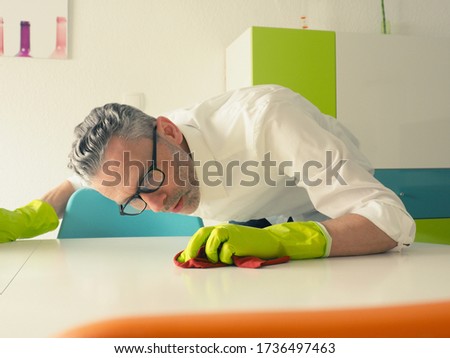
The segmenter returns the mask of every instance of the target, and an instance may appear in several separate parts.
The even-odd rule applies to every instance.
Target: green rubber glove
[[[59,223],[58,217],[55,211],[51,205],[41,200],[35,200],[26,205],[13,211],[0,208],[0,243],[13,241],[19,238],[31,238],[55,229]]]
[[[226,264],[233,264],[232,256],[253,256],[262,259],[271,259],[288,256],[292,259],[303,259],[324,257],[328,256],[331,245],[331,238],[323,226],[316,222],[288,222],[267,227],[262,229],[231,224],[226,224],[201,228],[193,235],[186,248],[178,257],[178,261],[182,263],[196,257],[200,248],[205,245],[205,253],[209,261],[215,263],[219,261]]]

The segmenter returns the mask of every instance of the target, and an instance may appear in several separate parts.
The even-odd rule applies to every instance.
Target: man
[[[179,213],[220,221],[236,221],[242,224],[223,224],[202,228],[195,234],[178,260],[184,262],[194,259],[203,246],[209,261],[231,264],[233,256],[254,256],[264,259],[286,256],[295,259],[379,253],[408,246],[414,239],[415,224],[396,195],[374,179],[370,165],[358,149],[356,139],[336,120],[323,114],[306,99],[286,88],[275,85],[265,85],[228,92],[186,109],[181,109],[155,119],[129,106],[111,104],[95,109],[75,130],[76,138],[70,156],[70,165],[81,179],[118,204],[122,214],[135,215],[146,209]],[[60,216],[75,185],[66,182],[43,197]],[[262,229],[245,226],[261,220],[270,225]]]

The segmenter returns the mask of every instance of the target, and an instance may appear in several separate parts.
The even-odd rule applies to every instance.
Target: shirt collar
[[[192,158],[195,162],[195,168],[197,177],[199,181],[200,195],[200,202],[199,209],[191,215],[199,215],[202,211],[203,206],[208,206],[215,200],[226,196],[226,192],[223,181],[219,184],[215,185],[206,184],[205,180],[207,173],[204,171],[206,163],[216,161],[215,157],[206,143],[200,130],[192,125],[180,124],[179,128],[186,140],[190,150]]]

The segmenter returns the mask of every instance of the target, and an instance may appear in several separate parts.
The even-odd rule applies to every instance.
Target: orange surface
[[[142,338],[146,337],[161,338],[229,338],[233,337],[244,338],[321,337],[325,338],[366,337],[375,338],[442,337],[450,337],[450,301],[421,304],[370,308],[306,311],[256,312],[241,313],[235,312],[227,313],[126,317],[96,322],[71,329],[60,334],[59,337],[75,337]]]

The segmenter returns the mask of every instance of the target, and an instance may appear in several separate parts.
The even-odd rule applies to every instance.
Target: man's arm
[[[327,220],[322,223],[326,228],[332,239],[331,251],[329,256],[344,256],[359,255],[381,253],[390,250],[397,246],[397,242],[392,239],[385,233],[365,217],[355,214],[346,214],[341,217]]]
[[[272,225],[262,229],[232,224],[224,224],[201,228],[193,235],[186,248],[177,258],[178,262],[184,264],[197,257],[202,247],[209,261],[213,263],[221,262],[225,264],[233,264],[235,256],[243,257],[248,256],[253,256],[264,260],[288,256],[294,260],[326,257],[331,256],[341,256],[364,255],[385,252],[397,246],[397,242],[391,238],[365,217],[355,214],[347,214],[342,217],[325,221],[321,223],[313,222],[290,222]]]
[[[41,199],[41,200],[46,202],[52,206],[57,214],[59,218],[62,218],[68,201],[71,195],[74,193],[75,189],[69,180],[65,180],[65,181],[45,194]]]
[[[57,228],[59,224],[59,220],[63,215],[68,201],[75,189],[71,182],[66,179],[63,183],[51,190],[39,200],[34,200],[24,206],[11,211],[6,209],[0,208],[0,243],[14,241],[21,238],[31,238],[53,230]]]

